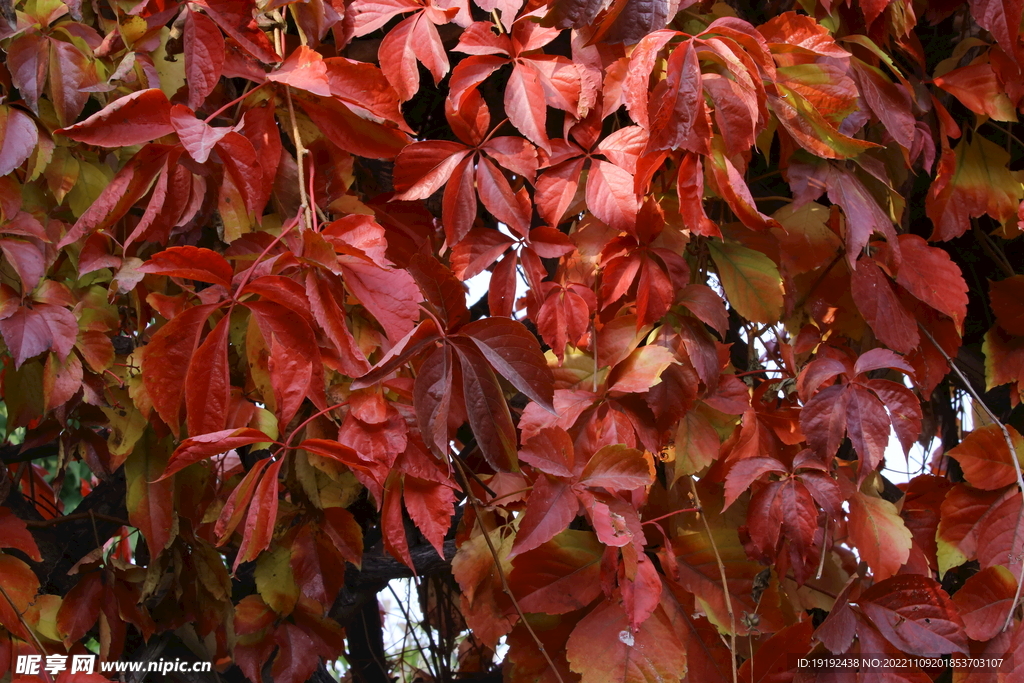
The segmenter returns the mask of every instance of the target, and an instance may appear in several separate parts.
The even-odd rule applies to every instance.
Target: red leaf
[[[879,340],[891,348],[902,353],[908,353],[918,346],[920,339],[916,321],[909,313],[897,297],[888,278],[871,258],[863,258],[858,263],[858,268],[851,274],[851,292],[859,310]]]
[[[316,654],[316,649],[314,641],[303,629],[292,623],[282,623],[275,631],[274,641],[278,646],[278,650],[271,668],[271,673],[275,683],[305,683],[316,670],[321,660]]]
[[[1024,453],[1024,440],[1012,425],[1007,427],[1018,453],[1011,453],[1001,430],[998,425],[987,425],[971,431],[962,442],[947,453],[960,463],[967,481],[975,488],[987,490],[996,490],[1016,482],[1016,473],[1012,459]]]
[[[306,278],[306,291],[311,309],[320,326],[334,345],[341,358],[343,372],[351,377],[360,377],[368,372],[370,366],[347,326],[345,313],[337,302],[344,296],[336,296],[328,279],[323,276],[318,277],[314,272],[309,271]]]
[[[980,26],[991,33],[999,45],[1007,55],[1016,60],[1019,54],[1018,41],[1022,12],[1022,2],[1018,0],[971,0],[970,5],[972,15]]]
[[[49,58],[49,41],[45,36],[35,32],[26,32],[10,42],[7,51],[7,66],[11,74],[12,81],[30,109],[38,115],[38,100],[43,91],[47,74]]]
[[[958,589],[952,598],[964,623],[966,633],[972,640],[986,641],[995,637],[1001,632],[1007,616],[1012,607],[1016,593],[1017,581],[1013,574],[1006,567],[996,565],[980,571],[967,579],[963,586]]]
[[[402,149],[396,160],[393,181],[397,192],[396,199],[404,201],[410,201],[427,198],[447,183],[455,169],[472,150],[457,142],[439,140],[433,141],[415,142]]]
[[[482,203],[493,216],[523,237],[528,237],[532,210],[528,194],[523,189],[517,193],[513,192],[506,178],[488,159],[482,157],[477,162],[476,177],[477,187]]]
[[[376,265],[352,259],[342,261],[341,266],[346,286],[378,322],[392,341],[398,341],[411,332],[420,316],[419,304],[424,298],[410,273],[402,270],[382,268]]]
[[[579,478],[579,484],[590,487],[602,487],[611,491],[627,491],[653,484],[655,473],[653,461],[649,455],[635,449],[620,444],[606,446],[597,451],[587,464]]]
[[[403,485],[403,494],[405,505],[410,517],[441,557],[445,557],[443,545],[445,537],[451,525],[451,518],[454,513],[455,495],[450,486],[420,479],[413,476],[405,475]]]
[[[276,69],[267,76],[267,80],[280,83],[324,97],[328,97],[332,95],[327,76],[327,68],[321,55],[315,51],[304,45],[300,45],[297,49],[290,53],[284,62]]]
[[[132,93],[115,101],[83,121],[56,131],[76,141],[103,147],[123,147],[141,144],[174,132],[170,117],[171,106],[166,96],[161,90],[153,88]]]
[[[414,384],[414,403],[419,429],[426,443],[439,455],[447,456],[449,445],[449,415],[451,408],[454,374],[455,370],[451,347],[446,345],[434,350],[421,365]]]
[[[268,442],[274,442],[271,437],[259,430],[248,428],[229,429],[188,438],[181,442],[170,458],[161,479],[168,477],[190,465],[215,455],[225,453],[230,450],[255,443]]]
[[[56,615],[56,626],[59,634],[71,642],[79,641],[99,618],[104,592],[103,576],[101,572],[91,572],[81,576],[73,588],[66,594]]]
[[[919,300],[953,319],[958,330],[962,330],[963,323],[967,313],[967,286],[959,268],[951,259],[948,253],[942,249],[929,246],[922,237],[914,235],[900,235],[899,239],[902,261],[896,275],[896,281]]]
[[[431,72],[436,85],[448,72],[449,64],[445,49],[435,26],[427,17],[425,12],[417,12],[391,29],[381,42],[380,51],[381,69],[403,102],[412,98],[420,89],[417,59]]]
[[[197,0],[197,4],[204,8],[218,25],[245,50],[264,63],[275,63],[281,61],[268,38],[258,26],[253,14],[254,4],[248,0]]]
[[[518,61],[514,68],[505,87],[504,103],[510,122],[529,140],[546,151],[551,150],[546,131],[547,102],[540,75],[529,61]],[[500,60],[499,64],[508,61]],[[477,57],[481,60],[486,58]]]
[[[381,513],[381,523],[384,544],[387,551],[394,557],[410,568],[415,575],[416,569],[410,553],[404,525],[401,502],[401,491],[403,475],[394,471],[388,478],[384,491]]]
[[[1019,567],[1024,560],[1024,507],[1018,494],[1007,498],[998,504],[994,504],[985,524],[981,525],[977,540],[977,557],[982,568],[1001,565],[1011,569],[1015,574],[1019,572]]]
[[[46,265],[43,253],[37,245],[28,241],[13,239],[0,239],[0,250],[8,262],[16,272],[21,282],[22,294],[28,294],[34,289],[46,271]]]
[[[564,481],[553,479],[544,474],[539,474],[527,499],[525,512],[519,526],[512,549],[509,554],[510,558],[530,551],[549,541],[561,532],[565,530],[577,515],[580,505],[570,485]]]
[[[825,181],[828,193],[828,199],[841,207],[847,219],[846,250],[847,259],[852,269],[860,267],[867,259],[856,260],[874,232],[884,236],[892,249],[897,250],[899,244],[891,218],[882,209],[869,191],[858,177],[848,170],[829,164],[827,177]]]
[[[858,491],[849,500],[850,512],[848,518],[849,537],[871,569],[876,580],[885,579],[893,575],[908,560],[912,541],[912,535],[898,514],[893,504],[880,498],[866,495]]]
[[[243,531],[243,538],[234,562],[233,571],[242,563],[253,560],[269,546],[276,523],[279,499],[279,485],[278,476],[284,461],[283,457],[268,465],[254,491]]]
[[[218,304],[208,304],[187,309],[170,320],[155,333],[146,347],[142,359],[143,381],[155,409],[174,434],[178,435],[180,412],[187,371],[207,318],[217,308]]]
[[[1024,275],[1016,275],[997,282],[990,282],[989,287],[990,302],[992,310],[1000,327],[1008,333],[1017,336],[1024,336]]]
[[[48,304],[36,304],[33,308],[21,307],[4,320],[0,320],[0,332],[8,348],[13,354],[16,368],[20,368],[24,361],[52,348],[57,353],[61,361],[65,359],[73,346],[78,333],[78,320],[71,312],[61,307]]]
[[[227,417],[231,395],[230,372],[228,354],[228,338],[230,322],[229,316],[225,315],[194,353],[185,381],[185,397],[188,431],[190,435],[199,435],[223,430]]]
[[[40,587],[39,580],[28,565],[11,555],[0,554],[0,583],[7,596],[0,596],[0,621],[11,634],[27,641],[33,640],[33,634],[22,626],[22,616],[35,600]]]
[[[410,261],[408,270],[415,279],[424,298],[435,308],[443,323],[451,330],[469,322],[469,313],[465,299],[465,287],[452,273],[435,258],[417,255]]]
[[[811,648],[811,637],[814,627],[810,620],[806,620],[791,625],[775,634],[765,641],[753,656],[743,663],[739,671],[739,679],[753,683],[764,683],[792,678],[796,668],[794,657],[805,655]]]
[[[172,247],[156,254],[137,270],[141,272],[195,280],[221,285],[230,289],[233,272],[231,265],[219,254],[209,249],[190,246]]]
[[[336,99],[319,97],[311,94],[296,94],[296,99],[300,106],[309,116],[320,131],[333,143],[341,149],[362,157],[378,159],[391,159],[397,156],[408,141],[406,134],[397,129],[360,117],[347,106]]]
[[[212,20],[198,12],[190,11],[186,13],[183,42],[186,80],[189,89],[188,98],[188,106],[192,109],[198,109],[213,91],[220,79],[225,58],[224,41],[220,31]]]
[[[225,180],[229,179],[241,194],[245,204],[245,208],[251,216],[260,221],[263,209],[269,197],[264,184],[262,164],[251,142],[241,134],[231,131],[216,143],[216,149],[226,172]]]
[[[957,652],[967,654],[967,644],[962,621],[954,604],[936,581],[930,578],[914,574],[898,575],[876,584],[863,593],[858,602],[862,610],[884,637],[901,652],[921,656],[932,656]]]
[[[616,230],[629,232],[635,225],[639,206],[634,191],[633,176],[615,165],[598,159],[593,159],[589,170],[586,191],[587,206],[596,217]]]
[[[553,375],[534,335],[530,333],[522,323],[506,318],[494,317],[469,323],[460,332],[473,341],[492,368],[532,400],[553,412]]]
[[[463,381],[463,390],[469,422],[484,457],[490,465],[499,471],[514,471],[518,469],[516,450],[516,433],[504,395],[496,377],[481,353],[467,341],[456,339],[451,342],[459,357]]]
[[[555,614],[563,614],[584,608],[600,595],[600,565],[604,547],[592,532],[572,530],[565,530],[549,541],[528,552],[523,552],[513,563],[513,569],[508,578],[511,590],[524,612]]]
[[[654,681],[671,679],[686,669],[686,653],[663,609],[659,608],[637,629],[633,629],[622,607],[612,601],[605,601],[581,620],[575,628],[566,645],[566,656],[573,671],[581,674],[587,679],[593,678],[616,683],[646,683]]]
[[[38,130],[32,118],[22,111],[5,106],[0,108],[0,139],[0,176],[9,174],[22,165],[30,157],[38,142]]]
[[[35,540],[27,528],[25,522],[18,517],[8,508],[0,507],[0,548],[13,548],[22,552],[35,562],[42,562],[42,558]]]
[[[704,112],[704,97],[698,56],[692,41],[687,41],[673,50],[666,67],[666,78],[658,83],[651,94],[649,108],[649,125],[650,137],[647,149],[655,151],[681,148],[691,152],[705,154],[709,152],[707,140],[710,136]]]
[[[214,128],[196,117],[192,110],[182,105],[178,104],[171,107],[170,114],[170,121],[182,144],[191,157],[198,163],[206,163],[215,145],[226,135],[232,131],[230,127],[222,127]]]

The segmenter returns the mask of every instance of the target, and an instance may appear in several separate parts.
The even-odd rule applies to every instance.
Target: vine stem
[[[94,513],[90,512],[86,512],[74,513],[45,520],[26,520],[25,525],[29,528],[43,528],[66,522],[92,518],[115,523],[121,526],[133,526],[127,521],[113,516],[100,513]]]
[[[1016,450],[1011,436],[1006,426],[995,414],[984,401],[967,378],[929,331],[922,325],[918,323],[920,329],[940,353],[953,371],[957,375],[964,387],[992,421],[999,428],[1008,447],[1010,458],[1014,467],[1018,485],[1022,496],[1024,496],[1024,474],[1016,454]],[[1012,623],[1014,612],[1019,602],[1024,584],[1024,563],[1023,561],[1017,579],[1017,586],[1014,600],[1008,613],[1002,629],[1005,633]]]
[[[557,679],[558,683],[565,683],[561,675],[542,642],[533,630],[519,604],[509,587],[506,575],[501,565],[500,559],[487,530],[484,526],[477,500],[471,488],[462,463],[456,458],[451,458],[460,476],[461,481],[471,505],[473,507],[477,523],[493,558],[494,565],[499,577],[503,592],[509,597],[520,620],[530,635]]]
[[[10,606],[17,616],[19,621],[24,629],[31,637],[33,642],[41,655],[46,656],[46,651],[35,633],[28,625],[23,616],[2,584],[0,584],[0,593]],[[44,678],[48,683],[52,683],[53,679],[48,672],[43,671],[42,674]]]
[[[730,622],[730,634],[731,670],[733,683],[738,683],[738,672],[736,658],[736,621],[728,585],[725,567],[702,506],[696,487],[694,479],[691,477],[689,481],[691,490],[697,509],[701,511],[700,518],[704,526],[715,557],[723,584],[724,599]]]
[[[303,145],[294,110],[290,86],[286,85],[285,90],[288,109],[292,130],[292,135],[296,150],[298,173],[298,185],[300,193],[301,209],[304,216],[304,226],[308,229],[312,229],[312,218],[310,214],[309,201],[305,185],[304,172],[304,159],[306,151]]]

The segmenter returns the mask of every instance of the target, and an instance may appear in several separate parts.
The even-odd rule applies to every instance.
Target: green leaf
[[[783,289],[781,277],[775,263],[762,253],[737,244],[708,241],[709,247],[730,305],[742,316],[753,322],[766,323],[777,320],[782,315],[783,301]]]

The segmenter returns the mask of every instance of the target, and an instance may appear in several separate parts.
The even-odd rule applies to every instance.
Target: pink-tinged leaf
[[[553,479],[542,473],[538,475],[526,503],[526,510],[521,520],[509,558],[528,552],[547,542],[566,529],[576,516],[580,505],[569,483],[561,480]]]
[[[78,142],[104,147],[123,147],[141,144],[174,132],[170,117],[171,104],[161,90],[153,88],[132,93],[115,101],[83,121],[56,131]]]
[[[38,114],[38,102],[45,84],[49,59],[49,40],[42,34],[34,32],[26,32],[11,41],[7,49],[7,59],[6,64],[10,72],[12,81],[31,110]]]
[[[888,641],[900,651],[911,655],[926,656],[955,653],[966,654],[968,650],[962,622],[954,603],[936,581],[928,577],[906,573],[875,584],[861,595],[858,603],[865,614]]]
[[[0,239],[0,250],[10,266],[15,270],[21,282],[22,294],[28,294],[34,289],[46,271],[46,266],[44,254],[36,244],[28,241],[16,239]]]
[[[596,217],[618,231],[629,231],[634,228],[639,207],[634,191],[633,177],[626,171],[615,165],[598,159],[593,159],[587,177],[586,198],[587,206]]]
[[[2,106],[0,110],[0,160],[0,176],[6,176],[22,165],[29,157],[38,143],[38,130],[32,118],[25,113],[13,108]]]
[[[332,95],[327,75],[327,68],[321,55],[305,45],[301,45],[289,55],[279,67],[267,75],[267,80],[280,83],[324,97],[328,97]]]
[[[170,121],[182,144],[191,157],[198,163],[206,163],[215,145],[226,135],[233,130],[229,127],[222,127],[214,128],[196,117],[192,110],[179,104],[171,107],[170,116]]]
[[[915,318],[910,314],[899,300],[888,278],[878,266],[873,259],[863,258],[858,263],[858,267],[851,275],[851,292],[859,310],[879,340],[894,350],[905,354],[910,352],[920,344],[920,336]]]
[[[50,36],[50,47],[48,77],[48,89],[59,123],[66,126],[72,123],[80,114],[89,98],[89,92],[85,89],[99,84],[96,67],[92,60],[75,44]]]
[[[227,420],[231,395],[230,372],[228,353],[229,316],[225,315],[194,353],[185,380],[185,399],[188,434],[199,435],[223,430]]]
[[[1001,631],[1009,612],[1012,608],[1017,586],[1017,578],[1005,567],[997,565],[980,571],[967,579],[963,586],[958,589],[952,598],[964,623],[966,635],[973,640],[986,641],[997,636]]]
[[[190,246],[172,247],[153,255],[139,270],[141,272],[195,280],[224,286],[230,289],[233,272],[231,265],[219,254],[209,249]]]
[[[247,445],[274,441],[271,437],[259,430],[250,428],[223,430],[188,438],[183,441],[175,450],[168,461],[167,467],[163,473],[161,479],[167,478],[190,465],[216,455]]]
[[[8,508],[0,507],[0,547],[17,549],[22,552],[35,562],[43,562],[36,542],[27,528],[25,522],[18,517]]]
[[[637,630],[633,628],[621,605],[607,600],[579,621],[566,645],[566,656],[573,671],[582,674],[584,680],[597,680],[619,683],[655,683],[659,681],[676,680],[681,672],[686,670],[686,652],[669,618],[660,606]]]
[[[654,463],[650,454],[618,444],[606,446],[597,451],[587,464],[580,476],[579,483],[584,486],[605,488],[611,491],[627,491],[653,484],[655,474]]]
[[[157,413],[171,429],[176,436],[179,432],[180,413],[187,371],[202,331],[208,317],[218,307],[215,303],[187,309],[167,322],[154,334],[143,355],[142,364],[144,385]]]
[[[604,547],[591,531],[564,530],[549,541],[526,553],[520,553],[519,559],[513,562],[513,569],[508,578],[511,590],[524,612],[562,614],[584,608],[601,594],[600,568]]]
[[[469,323],[460,332],[473,341],[492,367],[496,371],[532,400],[553,412],[553,377],[536,338],[522,323],[506,318],[496,317]]]
[[[463,390],[467,416],[484,458],[498,471],[518,471],[516,433],[504,394],[493,372],[484,357],[471,342],[454,338],[452,345],[458,354],[463,381]]]
[[[859,178],[847,169],[840,169],[830,164],[826,180],[826,184],[829,200],[842,208],[847,219],[846,252],[851,269],[859,267],[865,260],[858,261],[858,257],[868,243],[872,234],[877,233],[885,236],[891,248],[897,250],[899,244],[891,218],[881,207]]]
[[[213,21],[201,13],[190,11],[186,14],[184,33],[184,52],[186,83],[189,89],[188,98],[188,106],[192,109],[198,109],[213,91],[220,79],[225,59],[225,53],[223,36]]]
[[[233,567],[234,572],[241,563],[253,560],[269,546],[275,528],[279,501],[279,484],[278,475],[285,461],[283,457],[266,467],[259,482],[254,490],[243,530],[243,537]]]
[[[971,12],[975,20],[981,27],[990,32],[1004,52],[1016,60],[1020,55],[1018,43],[1022,13],[1024,5],[1020,0],[971,0],[970,4]]]
[[[19,308],[10,316],[0,321],[0,334],[14,358],[15,368],[20,368],[24,361],[50,349],[58,353],[62,361],[67,355],[74,344],[78,331],[78,322],[74,314],[61,307],[48,304],[36,304],[32,309],[25,306]]]
[[[851,540],[861,556],[871,569],[876,580],[883,580],[894,575],[909,557],[912,544],[912,536],[893,504],[883,499],[867,495],[858,491],[849,500],[848,532]]]

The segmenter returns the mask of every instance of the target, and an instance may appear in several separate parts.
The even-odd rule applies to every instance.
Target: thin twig
[[[967,391],[988,416],[994,424],[998,426],[1009,449],[1009,455],[1015,470],[1017,481],[1022,496],[1024,496],[1024,475],[1016,454],[1016,449],[1010,434],[1006,426],[987,405],[964,374],[926,328],[919,323],[920,330],[931,342],[944,358],[950,367],[957,375]],[[1008,613],[1002,631],[1006,631],[1012,623],[1014,612],[1021,596],[1022,588],[1024,588],[1024,562],[1022,562],[1017,581],[1017,587],[1014,600]]]
[[[44,528],[62,523],[84,519],[97,519],[118,524],[120,526],[134,526],[129,522],[117,517],[100,513],[90,512],[74,513],[45,520],[26,520],[25,525],[29,528]]]
[[[46,651],[33,630],[29,626],[15,604],[10,596],[5,589],[0,583],[0,593],[10,606],[15,613],[24,630],[29,634],[38,650],[41,655],[46,656]],[[47,682],[52,683],[52,678],[49,673],[43,671],[42,674]]]
[[[402,613],[407,625],[406,633],[411,635],[416,645],[420,655],[423,659],[424,663],[432,677],[437,678],[435,672],[431,670],[431,665],[424,653],[423,647],[418,638],[410,615],[406,609],[403,601],[399,597],[389,582],[388,588],[398,604],[399,608]]]
[[[705,513],[701,512],[700,516],[708,536],[711,547],[714,553],[723,584],[724,599],[730,622],[730,644],[732,677],[733,683],[738,683],[738,673],[736,659],[736,621],[728,585],[725,567],[716,543]],[[697,508],[703,509],[694,480],[691,476],[689,483]]]
[[[308,229],[312,229],[312,219],[309,210],[309,203],[305,186],[304,171],[304,159],[306,152],[302,142],[300,133],[294,111],[290,86],[285,85],[285,90],[288,109],[292,130],[292,135],[296,150],[298,173],[298,185],[300,192],[301,210],[304,216],[304,226]]]
[[[822,542],[822,547],[819,561],[819,565],[816,574],[816,579],[821,579],[824,569],[827,546],[827,542],[829,526],[829,517],[826,516],[824,524]]]
[[[477,523],[483,536],[494,561],[494,565],[499,577],[503,592],[509,597],[522,623],[534,641],[559,683],[564,683],[561,675],[542,642],[533,630],[519,604],[509,587],[507,579],[497,552],[484,525],[476,497],[472,491],[462,463],[458,459],[453,458],[456,469],[461,475],[462,483],[465,489],[468,499],[474,510]]]

